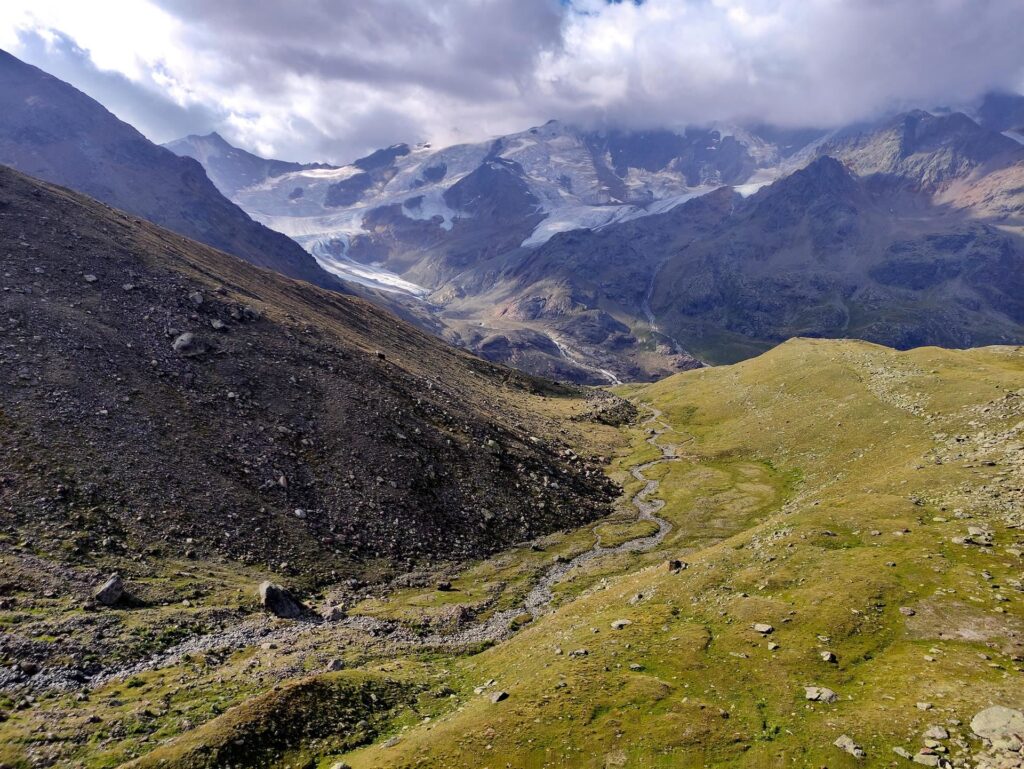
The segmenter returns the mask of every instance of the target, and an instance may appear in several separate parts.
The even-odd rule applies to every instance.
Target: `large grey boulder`
[[[293,619],[300,617],[306,611],[306,607],[293,596],[287,589],[280,585],[266,580],[259,587],[260,602],[264,609],[280,618]]]
[[[995,748],[1012,747],[1019,751],[1024,740],[1024,712],[1002,706],[992,706],[976,714],[971,721],[971,730],[978,736],[990,741]]]
[[[119,574],[114,573],[107,580],[94,591],[94,598],[101,604],[108,606],[114,605],[120,601],[125,593],[123,581]]]

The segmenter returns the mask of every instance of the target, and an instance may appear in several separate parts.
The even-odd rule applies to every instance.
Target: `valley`
[[[973,768],[1015,756],[971,733],[972,718],[990,706],[1019,707],[1024,651],[1021,518],[1024,477],[1022,350],[1011,346],[954,352],[930,348],[901,353],[859,341],[794,340],[750,361],[617,389],[638,407],[639,417],[622,428],[572,421],[575,436],[614,456],[607,472],[624,489],[615,513],[594,524],[543,536],[475,562],[411,573],[351,595],[328,583],[301,596],[315,608],[344,606],[338,619],[280,620],[255,612],[254,584],[266,573],[199,559],[161,567],[147,580],[149,596],[191,595],[187,605],[99,611],[115,636],[169,614],[186,634],[184,616],[223,613],[223,631],[203,631],[135,664],[112,670],[88,686],[41,687],[26,679],[22,695],[34,699],[11,710],[0,728],[7,763],[43,753],[58,765],[117,766],[138,754],[134,766],[420,766],[567,766],[680,766],[887,765],[902,760],[893,749]],[[68,607],[21,591],[3,620],[11,631],[40,633]],[[15,547],[4,556],[8,574],[24,570],[32,561]],[[844,734],[867,758],[848,754]]]
[[[943,3],[925,14],[892,3],[508,2],[246,4],[135,1],[110,16],[67,3],[14,2],[0,14],[0,56],[0,769],[761,769],[929,766],[941,769],[1024,769],[1024,99],[1018,35],[1024,14],[1010,4]]]

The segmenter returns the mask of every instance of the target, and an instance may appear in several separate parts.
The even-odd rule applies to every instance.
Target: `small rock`
[[[344,668],[344,662],[340,659],[335,658],[330,660],[329,660],[326,666],[326,670],[332,672],[339,671]]]
[[[836,663],[837,659],[836,655],[830,651],[820,651],[820,656],[823,661],[827,663]]]
[[[670,573],[677,573],[688,568],[688,564],[680,560],[672,559],[667,562],[667,568]]]
[[[924,702],[917,702],[916,705],[917,709],[924,711],[930,710],[933,706],[932,703]]]
[[[491,702],[495,704],[508,699],[509,695],[506,691],[499,691],[492,694],[490,698]]]
[[[98,279],[96,275],[92,274],[87,274],[83,276],[86,282],[91,284],[97,282]]]
[[[580,649],[576,649],[569,653],[569,657],[578,658],[588,656],[589,652],[586,648],[582,648]]]
[[[186,356],[197,355],[201,353],[203,346],[191,332],[184,332],[176,337],[172,344],[172,349],[179,354]]]
[[[937,740],[945,740],[949,738],[949,733],[947,729],[940,725],[936,725],[931,727],[925,732],[923,736],[928,739]]]
[[[913,762],[921,765],[935,767],[939,767],[941,760],[938,754],[927,752],[922,750],[913,756]]]
[[[848,736],[844,734],[839,737],[834,743],[834,745],[857,758],[864,758],[866,755],[865,751]]]
[[[753,626],[754,631],[763,635],[771,634],[775,631],[772,625],[765,623],[755,623]]]
[[[107,606],[111,606],[117,603],[124,595],[124,587],[122,579],[119,574],[113,574],[98,588],[94,591],[94,598],[100,603]]]
[[[915,610],[909,607],[900,607],[899,612],[904,616],[913,616],[917,613]]]
[[[198,307],[202,305],[204,301],[204,298],[202,293],[198,291],[193,291],[195,292],[190,293],[188,297],[189,301],[195,306]]]
[[[447,581],[441,581],[436,584],[436,590],[443,592],[448,592],[452,590],[452,586],[451,582]]]
[[[904,759],[911,760],[913,756],[910,752],[901,746],[893,747],[893,752]]]
[[[343,607],[338,605],[334,605],[326,608],[322,614],[322,616],[326,621],[335,622],[346,618],[346,613]]]
[[[631,620],[625,619],[617,619],[611,623],[612,629],[616,630],[620,630],[632,624]]]
[[[809,686],[805,688],[805,696],[807,700],[823,702],[830,704],[837,702],[839,698],[837,694],[832,690],[825,687]]]

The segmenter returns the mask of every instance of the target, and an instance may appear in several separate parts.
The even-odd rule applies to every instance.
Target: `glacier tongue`
[[[337,249],[331,249],[327,242],[319,241],[312,244],[303,244],[324,269],[344,279],[357,284],[392,293],[400,293],[421,299],[429,293],[428,289],[406,280],[381,266],[356,262],[342,253],[336,253]]]

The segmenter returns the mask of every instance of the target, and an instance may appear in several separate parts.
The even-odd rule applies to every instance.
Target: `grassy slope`
[[[576,575],[578,596],[502,645],[452,665],[460,696],[450,712],[409,730],[390,748],[379,743],[344,757],[356,769],[378,766],[522,767],[855,765],[856,761],[831,745],[840,734],[849,734],[868,751],[867,765],[890,764],[894,745],[916,751],[929,724],[964,722],[987,703],[1021,704],[1024,607],[1019,589],[1021,524],[1022,436],[1024,396],[1024,351],[1014,347],[951,352],[928,348],[900,354],[866,343],[798,340],[741,365],[691,372],[627,392],[664,410],[685,459],[660,467],[666,516],[677,525],[663,552],[593,565],[591,574]],[[995,548],[954,543],[971,524],[995,531]],[[808,703],[804,685],[829,686],[841,695],[836,705]],[[511,696],[497,705],[469,689],[492,678]],[[690,568],[675,576],[657,564],[668,554],[682,554]],[[652,458],[639,436],[620,468]],[[751,630],[754,622],[769,622],[777,629],[768,640]],[[634,623],[620,632],[609,627],[618,617]],[[837,654],[837,665],[819,658],[824,649]],[[555,652],[588,648],[582,659]]]
[[[679,460],[650,467],[674,528],[655,553],[608,556],[573,571],[554,591],[558,609],[483,653],[459,655],[398,649],[357,633],[323,626],[273,648],[197,654],[177,665],[98,688],[85,703],[57,694],[24,711],[5,704],[11,718],[0,726],[0,759],[21,766],[24,748],[66,739],[63,766],[111,767],[135,755],[146,755],[140,766],[220,766],[207,749],[254,734],[252,765],[303,766],[314,756],[325,769],[340,757],[356,769],[411,766],[494,767],[822,766],[889,765],[896,745],[915,751],[927,726],[963,721],[991,702],[1021,706],[1024,605],[1020,591],[1024,444],[1024,350],[1009,347],[957,352],[926,349],[901,354],[866,343],[797,340],[740,365],[691,372],[648,386],[622,388],[632,398],[659,408],[672,428],[659,442],[676,444]],[[483,613],[512,606],[551,559],[628,535],[627,506],[599,525],[548,537],[542,553],[519,547],[471,566],[453,579],[454,592],[411,587],[358,605],[354,611],[417,624],[442,619],[452,606],[479,606]],[[295,684],[286,682],[321,670],[330,656],[362,669],[366,686],[405,691],[404,699],[352,706],[346,680],[320,675]],[[630,496],[642,486],[627,470],[658,457],[642,426],[629,428],[611,470]],[[570,421],[572,444],[592,434],[594,451],[613,452],[615,431]],[[317,714],[337,708],[370,724],[354,731],[321,727]],[[971,524],[995,531],[993,548],[954,544]],[[804,685],[829,686],[842,697],[835,706],[806,702]],[[844,732],[868,750],[867,761],[857,762],[831,745]],[[232,588],[250,578],[215,575],[227,600],[241,601]],[[267,724],[280,723],[279,739],[260,749]],[[688,569],[671,575],[663,565],[669,557],[687,560]],[[776,631],[765,639],[751,629],[753,622],[769,622]],[[609,625],[621,617],[634,623],[616,632]],[[823,649],[837,654],[837,665],[820,660]],[[489,694],[508,691],[510,698],[493,705]]]

